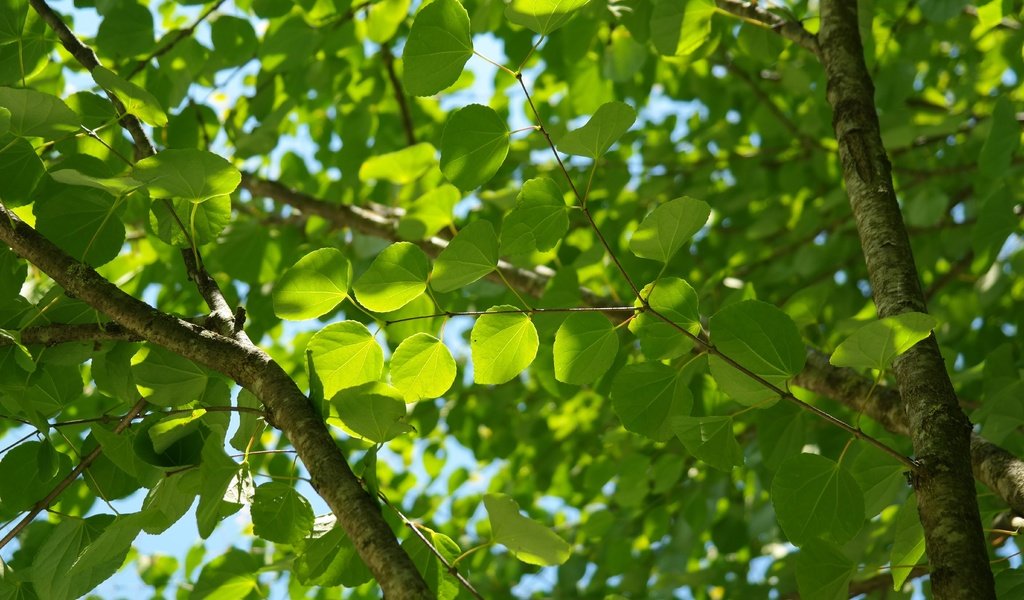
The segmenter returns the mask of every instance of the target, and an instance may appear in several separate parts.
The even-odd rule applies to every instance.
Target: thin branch
[[[720,10],[738,17],[746,21],[753,23],[771,30],[803,47],[820,59],[821,53],[817,36],[809,32],[796,20],[786,20],[762,8],[755,2],[744,2],[737,0],[716,0],[716,4]]]
[[[234,312],[228,305],[219,287],[203,266],[198,250],[190,240],[191,249],[183,249],[181,253],[190,279],[195,282],[200,293],[211,310],[211,315],[225,324],[226,331],[236,331],[240,329],[233,321]],[[56,33],[62,44],[82,66],[91,72],[100,65],[97,55],[74,34],[44,0],[30,0],[31,5],[52,30]],[[153,156],[157,151],[136,117],[128,113],[123,103],[113,92],[106,92],[119,117],[119,121],[133,139],[138,155],[143,158]],[[171,214],[175,217],[184,234],[189,237],[188,231],[181,222],[170,203],[165,199]]]
[[[386,326],[404,322],[426,319],[441,318],[449,318],[457,316],[480,316],[496,314],[525,314],[530,315],[534,314],[555,313],[596,312],[608,313],[621,312],[638,312],[641,307],[625,306],[601,307],[592,307],[584,306],[582,307],[547,308],[534,308],[510,309],[491,311],[449,311],[425,315],[414,316],[384,321]]]
[[[400,112],[407,144],[411,146],[417,143],[410,108],[403,88],[397,76],[394,66],[394,57],[388,45],[383,43],[380,50],[381,58],[392,86],[394,93]]]
[[[209,7],[191,24],[186,28],[176,31],[172,38],[163,46],[155,50],[145,58],[139,61],[131,71],[126,75],[125,79],[130,80],[141,71],[153,60],[168,52],[183,40],[193,35],[195,29],[213,13],[221,7],[226,0],[218,0]]]
[[[782,110],[746,71],[736,65],[730,58],[725,64],[728,72],[733,74],[749,88],[762,105],[766,107],[795,139],[799,140],[805,150],[822,149],[823,147],[820,141],[811,137],[786,114]]]
[[[402,520],[403,524],[411,530],[440,562],[448,573],[453,576],[466,591],[479,600],[483,600],[483,597],[458,570],[454,563],[450,563],[424,535],[420,530],[418,525],[412,521],[392,503],[382,492],[378,491],[378,497],[387,506]]]
[[[115,320],[128,330],[184,357],[222,373],[253,393],[267,409],[265,418],[287,436],[311,475],[312,486],[329,505],[386,596],[397,599],[424,599],[432,597],[428,587],[409,557],[400,547],[389,525],[383,518],[376,503],[366,492],[352,471],[319,413],[286,372],[266,352],[252,344],[243,333],[227,337],[159,311],[124,292],[86,265],[74,259],[0,204],[0,241],[48,275],[68,293]]]
[[[35,504],[29,512],[0,540],[0,549],[7,545],[15,537],[44,510],[48,508],[67,487],[71,485],[100,455],[102,451],[102,445],[97,445],[90,453],[83,457],[78,465],[41,500]],[[135,416],[141,412],[147,404],[146,398],[140,398],[138,402],[123,416],[114,430],[114,434],[120,434],[130,425]]]

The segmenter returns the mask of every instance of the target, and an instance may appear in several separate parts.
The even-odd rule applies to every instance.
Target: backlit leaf
[[[571,555],[571,546],[552,531],[539,523],[520,514],[518,504],[509,496],[502,494],[486,494],[483,501],[489,518],[494,541],[504,546],[518,559],[527,563],[542,566],[562,565]]]
[[[345,428],[357,436],[375,443],[383,443],[412,429],[405,421],[406,409],[403,393],[391,386],[376,381],[340,391],[330,400]]]
[[[419,178],[432,166],[436,164],[436,151],[432,144],[426,143],[420,143],[397,151],[374,156],[363,162],[359,170],[359,179],[365,181],[380,179],[386,180],[396,184],[407,184]]]
[[[648,311],[640,312],[629,324],[629,329],[639,338],[644,355],[653,360],[673,359],[684,355],[693,348],[693,340],[682,331],[686,331],[695,336],[700,333],[701,329],[697,294],[687,282],[678,278],[666,277],[645,286],[641,291],[641,296],[647,299],[651,308],[670,321],[670,323]],[[642,306],[637,299],[633,305]]]
[[[168,198],[183,199],[195,203],[201,203],[216,197],[230,194],[237,188],[241,180],[241,174],[230,162],[219,156],[210,152],[194,149],[168,149],[138,162],[134,167],[132,177],[144,183],[154,198]]]
[[[442,172],[448,180],[460,189],[469,190],[477,188],[492,178],[504,162],[509,150],[509,132],[504,120],[490,107],[477,104],[472,104],[456,111],[450,116],[443,131],[440,150],[441,154],[440,164]]]
[[[525,181],[517,197],[516,206],[504,218],[501,229],[500,243],[501,253],[505,255],[525,254],[530,252],[550,250],[562,239],[566,232],[569,224],[567,208],[561,192],[554,181],[545,176]]]
[[[651,19],[651,36],[658,51],[665,56],[679,56],[691,54],[703,45],[711,33],[711,20],[717,9],[713,0],[657,0],[654,5],[654,9]]]
[[[478,317],[471,334],[471,344],[475,382],[479,384],[498,384],[507,382],[514,378],[534,361],[539,343],[536,329],[529,317],[510,305],[500,305],[488,309],[487,314]]]
[[[606,373],[613,363],[619,346],[618,336],[608,318],[595,312],[570,313],[556,333],[553,350],[556,379],[565,383],[576,384],[592,383]]]
[[[93,69],[92,74],[94,79],[98,85],[115,94],[122,103],[128,113],[137,117],[146,124],[156,127],[164,127],[168,121],[167,115],[161,105],[151,93],[135,84],[120,77],[108,69],[98,66]]]
[[[587,4],[590,0],[513,0],[506,7],[505,12],[506,18],[512,22],[527,28],[542,35],[547,35],[565,24],[575,13],[579,9]]]
[[[425,291],[430,266],[427,257],[419,247],[409,242],[399,242],[386,247],[374,260],[367,271],[356,280],[353,286],[353,291],[360,304],[373,312],[389,312],[399,309],[420,295]]]
[[[689,242],[690,238],[704,226],[710,215],[710,206],[705,202],[686,197],[682,197],[663,204],[654,209],[641,223],[630,239],[629,248],[637,256],[666,263],[683,247]]]
[[[283,544],[294,544],[308,535],[313,525],[314,517],[312,508],[307,500],[289,483],[272,481],[261,484],[256,488],[250,512],[254,529],[254,534],[266,540]]]
[[[416,16],[404,48],[404,81],[406,92],[416,96],[429,96],[441,91],[455,83],[473,52],[473,44],[470,32],[470,20],[467,12],[457,0],[436,0],[423,8]]]
[[[18,89],[7,87],[0,87],[0,107],[6,108],[10,113],[8,127],[11,134],[20,137],[39,137],[49,140],[59,139],[78,132],[81,124],[78,115],[73,111],[60,99],[52,95],[28,89]]]
[[[291,320],[300,320],[319,317],[330,311],[347,297],[350,274],[350,266],[348,261],[340,251],[334,248],[324,248],[311,252],[304,256],[282,275],[275,285],[273,292],[274,311],[277,316]]]
[[[328,325],[315,334],[310,340],[306,350],[311,353],[314,366],[323,386],[324,397],[330,398],[335,395],[339,390],[378,380],[381,376],[383,367],[383,350],[364,324],[353,321],[345,321]]]
[[[916,494],[910,494],[907,499],[901,505],[893,523],[894,533],[890,557],[891,571],[894,591],[900,591],[904,583],[911,573],[914,567],[925,554],[925,542],[924,533],[918,513]]]
[[[627,104],[615,101],[602,104],[585,125],[564,135],[558,142],[557,149],[564,153],[588,157],[595,160],[603,155],[622,135],[626,133],[636,120],[636,111]]]
[[[390,368],[392,384],[404,393],[407,401],[416,401],[437,398],[449,390],[456,377],[456,364],[448,348],[439,340],[433,336],[423,333],[417,333],[405,339],[396,349],[392,357]]]
[[[730,417],[720,416],[693,417],[680,415],[670,417],[670,425],[673,432],[691,454],[711,466],[720,470],[729,471],[734,467],[743,464],[743,453],[733,433],[733,421]]]
[[[929,336],[931,331],[938,323],[937,319],[925,313],[908,312],[885,318],[863,326],[839,344],[830,359],[831,364],[841,367],[869,367],[874,369],[883,370],[889,367],[895,358]]]
[[[498,261],[498,239],[492,225],[487,220],[477,220],[463,227],[436,259],[430,285],[437,292],[447,292],[461,288],[485,276],[494,270]]]

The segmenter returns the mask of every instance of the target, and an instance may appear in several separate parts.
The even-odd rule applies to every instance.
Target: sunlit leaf
[[[437,292],[447,292],[461,288],[485,276],[494,270],[498,262],[498,239],[492,225],[487,220],[477,220],[463,227],[436,259],[430,285]]]
[[[92,74],[97,84],[116,95],[123,105],[128,113],[134,115],[147,124],[156,127],[164,127],[168,121],[167,115],[161,105],[151,93],[135,84],[120,77],[108,69],[98,66],[93,69]]]
[[[893,523],[894,531],[890,560],[894,591],[900,591],[904,583],[911,573],[914,567],[925,554],[925,541],[924,532],[918,515],[917,498],[915,494],[910,494],[907,499],[901,506]]]
[[[577,10],[587,4],[590,0],[514,0],[506,6],[505,15],[510,21],[542,35],[547,35],[565,24],[574,14]]]
[[[642,222],[631,238],[629,244],[630,250],[637,256],[667,263],[706,223],[710,214],[710,207],[706,202],[686,197],[670,201],[655,208]]]
[[[303,257],[284,273],[275,285],[273,293],[274,310],[276,315],[285,319],[300,320],[318,317],[330,311],[347,297],[350,274],[350,266],[347,260],[339,250],[332,248],[324,248],[311,252]]]
[[[345,428],[357,436],[375,443],[383,443],[412,429],[405,421],[406,409],[403,394],[398,389],[379,382],[374,382],[341,390],[331,400]]]
[[[604,316],[595,312],[570,313],[558,330],[555,337],[553,352],[556,379],[565,383],[576,384],[592,383],[607,372],[615,358],[619,345],[618,337],[610,321]]]
[[[713,0],[657,0],[654,4],[654,9],[651,21],[651,34],[655,47],[662,55],[679,56],[691,54],[701,47],[707,40],[711,32],[711,20],[717,9]]]
[[[571,556],[571,547],[562,538],[546,527],[520,514],[518,505],[511,497],[501,494],[486,494],[483,501],[491,524],[494,541],[504,546],[517,558],[526,563],[543,566],[561,565]]]
[[[216,197],[230,194],[237,188],[241,180],[240,172],[229,162],[220,156],[207,151],[191,149],[171,149],[162,151],[155,155],[137,162],[132,172],[133,178],[144,183],[154,198],[171,198],[187,200],[194,203],[201,203]]]
[[[9,132],[17,137],[41,137],[48,140],[63,138],[80,130],[80,118],[63,101],[55,96],[29,89],[18,89],[7,87],[0,87],[0,106],[10,112],[8,124]]]
[[[563,238],[569,226],[568,210],[560,190],[554,181],[546,176],[525,181],[518,195],[515,207],[505,217],[502,223],[500,239],[501,253],[507,255],[524,254],[529,252],[550,250]]]
[[[250,512],[253,522],[254,534],[266,540],[283,544],[293,544],[308,535],[313,525],[314,517],[313,511],[308,501],[289,483],[272,481],[261,484],[256,488]]]
[[[470,21],[467,12],[457,0],[436,0],[423,8],[416,16],[403,52],[405,89],[412,95],[427,96],[439,92],[455,83],[473,52],[473,44],[470,32]]]
[[[595,160],[600,157],[632,126],[636,119],[636,111],[627,104],[620,102],[611,102],[601,105],[585,125],[564,135],[558,142],[557,149],[562,152],[588,157]]]
[[[504,162],[509,150],[509,132],[504,120],[490,107],[477,104],[472,104],[452,113],[445,126],[442,136],[440,151],[441,155],[440,164],[442,172],[448,180],[460,189],[469,190],[477,188],[492,178]]]
[[[427,257],[420,248],[410,242],[399,242],[386,247],[374,260],[367,271],[357,278],[353,286],[353,291],[360,304],[373,312],[389,312],[401,308],[424,292],[430,267]]]
[[[312,360],[323,386],[325,397],[329,398],[335,395],[339,390],[378,380],[382,374],[383,364],[383,350],[365,325],[354,321],[345,321],[328,325],[315,334],[310,340],[306,350],[312,354]]]
[[[417,333],[403,341],[393,353],[390,368],[392,384],[404,393],[407,401],[415,401],[440,397],[450,388],[456,377],[456,363],[447,347],[439,339],[424,333]]]
[[[397,151],[378,155],[370,158],[363,163],[359,170],[359,178],[364,181],[379,179],[386,180],[399,185],[409,183],[419,178],[432,166],[436,164],[436,151],[432,144],[426,143],[420,143]]]
[[[471,334],[471,344],[475,382],[479,384],[497,384],[504,383],[514,378],[534,361],[539,343],[536,329],[529,317],[510,305],[500,305],[488,309],[487,314],[478,317]]]
[[[880,370],[887,369],[894,359],[930,335],[931,331],[938,323],[937,319],[927,314],[911,312],[901,314],[875,321],[863,326],[839,344],[829,360],[833,365],[843,367],[868,367]]]

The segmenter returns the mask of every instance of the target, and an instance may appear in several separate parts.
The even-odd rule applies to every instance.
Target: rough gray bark
[[[393,532],[381,514],[380,508],[370,497],[353,473],[322,419],[308,399],[280,366],[242,334],[234,339],[161,312],[122,291],[86,265],[73,259],[0,204],[0,239],[20,256],[33,264],[64,288],[66,293],[88,304],[134,334],[226,375],[254,394],[265,406],[269,421],[286,435],[309,472],[314,489],[323,497],[354,544],[359,554],[389,599],[422,599],[433,597],[412,561],[399,545]]]
[[[993,577],[988,560],[971,470],[970,453],[971,424],[960,408],[933,334],[896,359],[894,371],[908,419],[909,430],[916,457],[922,464],[913,477],[930,566],[932,588],[937,599],[975,599],[995,598]],[[894,191],[889,160],[884,149],[874,102],[874,87],[865,64],[858,25],[857,2],[849,0],[824,0],[821,5],[820,48],[828,82],[827,97],[833,111],[833,123],[846,186],[857,227],[879,318],[911,311],[926,312],[926,305],[907,234]]]

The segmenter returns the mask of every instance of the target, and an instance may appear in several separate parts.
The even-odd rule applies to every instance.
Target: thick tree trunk
[[[929,561],[932,587],[936,598],[974,600],[995,598],[994,585],[983,536],[969,457],[971,425],[959,406],[934,335],[929,337],[898,358],[893,367],[906,410],[913,447],[921,466],[913,476]],[[822,0],[819,41],[828,83],[827,96],[833,110],[833,123],[846,185],[860,238],[879,318],[911,311],[926,312],[926,305],[892,182],[891,169],[882,141],[874,100],[874,87],[864,61],[855,0]]]

